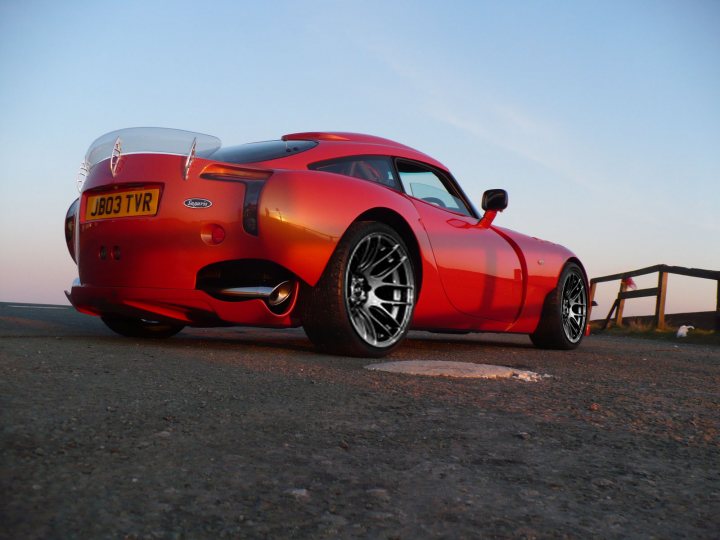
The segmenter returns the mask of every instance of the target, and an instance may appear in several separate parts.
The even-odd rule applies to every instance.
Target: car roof
[[[303,140],[309,140],[319,142],[318,147],[310,152],[323,155],[322,159],[331,159],[335,157],[342,157],[356,155],[386,155],[420,161],[430,164],[446,171],[449,171],[443,164],[428,155],[408,146],[386,138],[366,134],[347,132],[301,132],[282,135],[282,141]]]

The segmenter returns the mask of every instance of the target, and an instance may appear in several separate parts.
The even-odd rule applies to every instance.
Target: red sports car
[[[80,178],[81,195],[69,208],[65,223],[66,243],[80,273],[67,297],[78,311],[99,316],[114,332],[131,337],[170,337],[187,325],[198,327],[241,325],[271,327],[303,327],[315,346],[329,353],[380,358],[397,347],[410,329],[452,333],[473,332],[527,333],[538,347],[567,349],[577,347],[585,332],[588,305],[587,276],[578,258],[564,247],[494,226],[495,215],[506,208],[509,198],[503,189],[486,190],[479,214],[445,166],[419,151],[384,138],[353,133],[317,132],[289,134],[277,140],[225,147],[213,136],[162,128],[130,128],[106,134],[90,145]]]

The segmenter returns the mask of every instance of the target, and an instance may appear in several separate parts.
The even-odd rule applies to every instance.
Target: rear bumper
[[[299,326],[300,322],[292,316],[296,299],[295,297],[285,313],[278,315],[269,310],[264,301],[257,299],[238,301],[224,301],[214,298],[202,291],[187,289],[178,289],[103,287],[83,285],[76,281],[66,295],[74,307],[80,312],[96,316],[109,315],[109,314],[179,323],[190,326],[207,327],[233,325],[271,327],[281,328]]]

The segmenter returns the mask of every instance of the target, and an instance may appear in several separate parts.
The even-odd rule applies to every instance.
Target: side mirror
[[[484,192],[482,200],[482,209],[486,211],[502,211],[508,207],[508,195],[506,191],[502,189],[491,189]]]
[[[498,212],[500,212],[507,208],[508,204],[508,195],[506,191],[502,189],[492,189],[484,192],[482,200],[482,208],[485,212],[482,218],[477,225],[480,228],[488,228],[490,227]]]

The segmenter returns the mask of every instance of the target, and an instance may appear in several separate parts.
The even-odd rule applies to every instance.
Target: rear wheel
[[[119,334],[126,337],[147,338],[154,338],[159,339],[168,338],[180,332],[184,327],[183,325],[140,319],[109,315],[101,317],[103,321],[110,329]]]
[[[584,336],[587,319],[588,298],[584,274],[578,265],[574,263],[568,263],[563,270],[556,288],[549,294],[545,302],[540,322],[537,329],[530,337],[533,343],[540,348],[557,349],[573,349],[577,347]]]
[[[399,345],[409,329],[415,304],[415,277],[409,252],[402,239],[395,230],[380,222],[357,222],[350,227],[336,249],[321,279],[315,287],[306,289],[303,300],[303,325],[308,336],[318,348],[329,353],[365,357],[380,357],[386,355]]]

